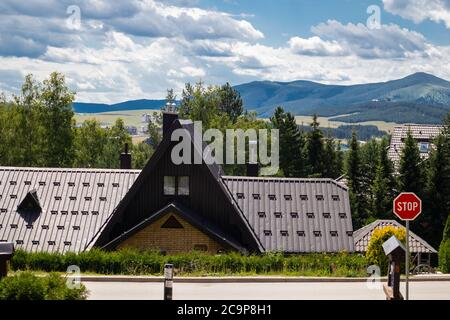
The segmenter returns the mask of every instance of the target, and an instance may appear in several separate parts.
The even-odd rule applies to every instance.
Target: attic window
[[[323,217],[326,219],[330,219],[331,218],[331,214],[329,213],[323,213]]]
[[[347,236],[352,236],[353,235],[353,231],[348,231],[346,232]]]
[[[321,201],[325,200],[324,199],[324,196],[322,195],[316,195],[316,200]]]
[[[280,212],[275,212],[274,214],[276,218],[281,218],[282,217],[282,213]]]
[[[307,217],[310,218],[314,218],[315,217],[314,213],[307,213]]]
[[[308,196],[306,195],[300,195],[300,199],[303,201],[304,201],[308,200]]]
[[[297,231],[297,235],[301,237],[305,237],[305,231]]]
[[[346,218],[347,216],[348,215],[344,212],[340,212],[342,213],[339,213],[339,217],[342,218]]]
[[[29,186],[30,184],[31,186],[31,181],[24,181],[24,184]]]
[[[253,193],[255,194],[252,195],[254,200],[260,200],[261,199],[260,194]]]
[[[83,182],[82,186],[83,184],[83,187],[89,187],[90,185],[91,184],[87,182]]]
[[[178,186],[177,184],[178,195],[184,196],[188,196],[190,191],[189,188],[189,176],[182,176],[178,177]]]
[[[74,187],[75,185],[75,183],[73,182],[68,182],[68,186],[70,187]]]
[[[170,216],[164,223],[161,227],[161,228],[170,229],[183,229],[183,227],[181,223],[173,216]]]
[[[333,237],[337,237],[338,236],[338,232],[336,231],[330,231],[330,235]]]
[[[164,181],[163,194],[166,195],[175,195],[175,176],[164,176]]]
[[[276,200],[276,195],[272,194],[269,194],[268,196],[269,200]]]
[[[60,182],[53,182],[53,185],[56,186],[60,186]]]
[[[289,201],[292,200],[292,196],[288,194],[289,195],[284,195],[284,199]]]
[[[104,187],[104,183],[97,183],[97,186],[100,187]]]
[[[265,212],[258,212],[258,216],[261,218],[265,218],[266,216]]]
[[[332,200],[335,201],[339,201],[340,199],[339,195],[332,195]]]
[[[112,183],[112,186],[115,187],[119,187],[119,183]]]
[[[290,214],[292,218],[298,218],[298,213],[296,212],[291,212]]]
[[[36,190],[30,190],[26,195],[22,201],[18,206],[17,209],[21,211],[31,211],[40,213],[42,210],[37,194]]]
[[[244,199],[245,197],[243,193],[237,193],[237,198],[240,199]]]
[[[314,236],[319,237],[323,236],[322,235],[321,231],[314,231],[313,234],[314,232]]]
[[[281,230],[280,232],[281,236],[288,236],[288,231],[286,230]]]
[[[264,230],[264,235],[267,236],[271,236],[272,235],[272,231],[270,230]]]

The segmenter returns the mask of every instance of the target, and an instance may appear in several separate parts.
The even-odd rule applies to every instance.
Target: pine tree
[[[307,147],[308,165],[310,169],[310,174],[316,176],[320,177],[324,175],[324,155],[323,134],[319,127],[320,124],[317,120],[317,115],[313,115],[313,121],[311,124],[312,130],[309,132],[307,140]]]
[[[399,186],[401,192],[414,192],[420,197],[425,187],[424,174],[424,165],[420,156],[420,152],[416,140],[412,137],[412,132],[408,130],[407,136],[404,142],[404,146],[401,153],[399,173]]]
[[[338,162],[341,160],[336,145],[335,141],[329,133],[325,141],[324,158],[323,177],[326,177],[335,179],[341,175],[341,164]]]
[[[352,211],[353,225],[354,229],[357,229],[365,225],[368,216],[366,211],[367,209],[361,176],[362,176],[361,158],[359,144],[357,139],[356,132],[353,131],[346,162],[346,175],[348,183],[350,202]]]
[[[282,170],[285,177],[297,177],[304,176],[305,172],[305,168],[304,145],[305,143],[303,135],[300,131],[295,121],[295,117],[290,113],[285,113],[282,107],[277,107],[271,120],[273,127],[279,130],[279,134],[280,144],[279,148],[280,152],[280,167]]]
[[[219,88],[219,105],[218,107],[219,111],[226,113],[229,116],[232,123],[236,123],[238,117],[243,114],[243,102],[241,97],[239,93],[227,82],[226,84]]]

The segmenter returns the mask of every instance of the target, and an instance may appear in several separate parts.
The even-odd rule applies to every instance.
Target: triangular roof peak
[[[28,191],[24,198],[19,204],[17,208],[18,211],[30,211],[41,212],[42,210],[37,193],[35,189]]]

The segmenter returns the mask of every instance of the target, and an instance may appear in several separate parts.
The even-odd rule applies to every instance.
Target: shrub
[[[53,272],[46,277],[38,277],[29,272],[22,272],[14,276],[3,278],[0,282],[0,300],[83,300],[87,298],[87,289],[82,285],[78,288],[67,288],[65,278]]]
[[[445,273],[450,273],[450,216],[448,216],[447,219],[446,225],[444,231],[443,238],[439,248],[439,266],[442,272]]]
[[[403,243],[405,243],[406,236],[406,232],[405,228],[401,227],[389,226],[384,227],[380,227],[375,229],[372,234],[367,250],[366,255],[367,260],[370,265],[376,265],[380,267],[382,274],[386,274],[388,267],[388,259],[383,250],[382,244],[395,234],[396,238]]]

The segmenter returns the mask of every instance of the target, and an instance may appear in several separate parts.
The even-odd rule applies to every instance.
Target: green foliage
[[[407,136],[404,142],[404,146],[401,153],[399,173],[399,183],[400,191],[405,192],[413,192],[420,196],[424,187],[424,176],[423,165],[418,146],[416,140],[414,139],[410,130],[408,130]]]
[[[444,231],[443,238],[439,248],[439,266],[442,272],[445,273],[450,273],[450,216],[448,216]]]
[[[77,255],[72,253],[63,254],[48,254],[28,253],[19,250],[12,260],[12,268],[16,270],[65,271],[68,265],[78,265],[83,272],[92,272],[102,274],[117,274],[140,275],[146,274],[162,275],[165,263],[173,263],[179,275],[229,275],[252,274],[284,274],[288,275],[321,276],[333,275],[340,276],[365,276],[366,260],[363,256],[345,253],[331,254],[311,254],[286,256],[276,253],[270,253],[262,255],[252,255],[246,256],[236,252],[217,255],[210,255],[198,252],[194,252],[170,256],[165,256],[153,251],[140,251],[128,249],[110,252],[94,249],[88,252],[84,252]],[[337,267],[334,271],[330,269],[331,264]]]
[[[313,117],[313,121],[311,124],[312,130],[308,133],[307,138],[307,142],[306,146],[308,154],[308,162],[310,169],[310,174],[322,177],[324,173],[324,153],[323,132],[319,128],[319,123],[317,120],[317,116],[315,113]]]
[[[218,110],[228,115],[232,123],[236,123],[237,119],[243,114],[243,102],[239,93],[227,82],[226,84],[219,88],[219,101]]]
[[[382,274],[386,274],[388,269],[388,259],[383,250],[382,245],[385,242],[391,237],[395,235],[397,239],[403,243],[405,243],[406,236],[406,232],[405,228],[401,228],[392,226],[387,226],[380,228],[376,228],[373,232],[367,249],[366,256],[367,260],[370,265],[376,265],[380,267]]]
[[[34,275],[30,272],[21,272],[16,275],[3,278],[0,282],[0,300],[85,300],[87,297],[87,290],[81,283],[80,288],[71,288],[67,287],[65,278],[55,273],[51,273],[45,277],[39,277]]]

